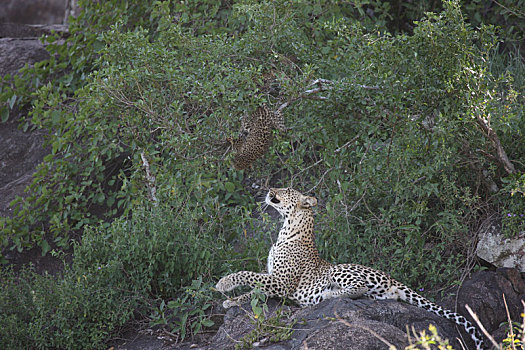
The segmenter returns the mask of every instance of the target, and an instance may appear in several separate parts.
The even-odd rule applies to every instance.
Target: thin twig
[[[391,349],[396,349],[396,347],[383,337],[371,329],[370,328],[355,324],[351,324],[347,321],[339,316],[337,312],[338,311],[334,311],[334,314],[337,320],[350,328],[354,327],[357,328],[367,331],[373,335],[375,337],[381,341]]]
[[[314,186],[307,191],[308,192],[309,192],[313,191],[316,187],[320,185],[320,184],[324,179],[324,178],[327,174],[329,172],[334,169],[332,168],[330,168],[326,170],[322,175],[320,179],[315,186]]]
[[[488,138],[492,141],[493,145],[496,150],[498,160],[503,166],[505,170],[509,175],[515,173],[515,167],[510,161],[495,131],[490,127],[490,121],[484,118],[478,113],[475,116],[477,123],[483,131],[487,134]]]
[[[523,313],[522,315],[523,317],[521,325],[521,344],[525,344],[525,301],[522,300],[521,303],[523,306]]]
[[[317,165],[323,161],[324,159],[321,158],[321,159],[298,172],[292,175],[292,179],[289,181],[293,184],[294,179],[301,175],[302,173],[311,168]]]
[[[301,93],[297,97],[293,98],[286,102],[280,105],[277,109],[278,112],[282,112],[283,109],[287,107],[292,103],[298,100],[305,98],[320,100],[328,100],[328,97],[322,96],[310,96],[320,92],[329,90],[333,90],[334,81],[326,79],[319,78],[310,83],[308,87],[318,86],[317,87],[309,89]],[[377,90],[382,89],[378,86],[371,86],[360,84],[351,83],[347,86],[356,87],[368,90]]]
[[[505,294],[502,294],[503,299],[505,307],[508,320],[509,330],[510,334],[510,338],[512,341],[512,349],[515,350],[516,350],[516,347],[514,341],[514,335],[512,322],[505,296]]]
[[[360,84],[350,83],[349,86],[356,87],[369,90],[378,90],[382,88],[378,86],[372,86]],[[334,84],[334,81],[329,80],[320,78],[321,79],[317,79],[310,84],[309,86],[321,84],[332,85]],[[327,89],[331,89],[331,87],[329,88],[324,88]]]
[[[335,150],[334,149],[334,153],[338,153],[339,152],[343,149],[347,147],[349,145],[354,142],[359,138],[360,134],[358,134],[358,135],[349,141],[347,142],[343,145]]]
[[[471,316],[482,331],[483,333],[492,343],[498,350],[502,350],[502,346],[497,343],[494,338],[490,335],[481,322],[478,317],[466,303],[465,307]]]

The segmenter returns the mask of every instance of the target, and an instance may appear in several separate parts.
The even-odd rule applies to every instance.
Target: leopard
[[[260,106],[247,118],[243,118],[241,123],[240,136],[236,139],[231,141],[235,155],[233,161],[233,166],[238,170],[250,168],[255,161],[263,156],[268,150],[272,143],[274,129],[281,131],[286,131],[286,127],[284,123],[284,119],[281,110],[272,111],[266,104]]]
[[[483,349],[483,339],[481,333],[464,316],[444,308],[419,294],[412,289],[394,279],[384,272],[358,264],[333,264],[321,258],[315,242],[313,208],[318,204],[315,197],[305,195],[291,188],[270,188],[265,198],[265,203],[278,211],[284,222],[276,241],[270,248],[265,272],[240,271],[223,277],[216,284],[216,290],[223,293],[230,291],[239,286],[250,286],[252,290],[235,298],[225,300],[222,305],[226,309],[243,304],[251,300],[257,287],[269,297],[288,298],[303,307],[317,304],[324,300],[339,297],[347,297],[352,299],[365,298],[380,300],[390,299],[409,303],[452,321],[464,328],[476,345],[476,349]]]

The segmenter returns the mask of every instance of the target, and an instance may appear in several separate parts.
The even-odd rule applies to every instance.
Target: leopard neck
[[[314,219],[312,211],[309,209],[303,209],[301,210],[296,210],[292,212],[284,218],[284,223],[279,233],[278,241],[281,240],[294,240],[299,239],[308,243],[315,241],[314,232]]]

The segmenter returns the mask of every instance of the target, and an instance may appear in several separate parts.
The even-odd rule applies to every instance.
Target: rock
[[[517,268],[520,272],[525,272],[525,232],[523,232],[516,237],[508,238],[503,236],[501,232],[501,224],[494,220],[489,219],[484,222],[480,231],[479,240],[476,251],[477,256],[497,267]]]
[[[443,301],[443,305],[451,310],[455,310],[456,300],[457,298],[457,310],[459,314],[468,315],[465,304],[468,304],[477,315],[485,328],[491,333],[497,333],[501,323],[507,322],[507,316],[503,296],[504,294],[512,320],[517,321],[521,321],[520,315],[523,311],[523,306],[521,300],[525,300],[525,285],[520,273],[515,269],[503,268],[496,271],[482,271],[474,273],[471,278],[465,281],[459,290],[457,297],[452,296]],[[501,342],[502,338],[495,339]]]
[[[9,23],[0,23],[0,38],[38,38],[44,35],[49,35],[55,32],[59,32],[63,37],[67,36],[68,32],[68,26],[64,25],[29,25]]]
[[[303,308],[284,306],[285,312],[292,314],[284,321],[289,323],[293,320],[299,321],[295,326],[291,339],[275,344],[265,344],[264,349],[273,350],[314,349],[347,349],[351,350],[382,349],[388,349],[390,344],[398,348],[403,348],[409,344],[407,333],[407,327],[413,327],[417,333],[424,331],[428,334],[428,327],[430,323],[436,326],[439,334],[450,341],[456,348],[461,348],[455,339],[458,335],[454,323],[417,307],[404,303],[388,300],[384,301],[363,299],[354,300],[347,298],[339,298],[325,301],[317,305]],[[226,312],[224,324],[212,340],[207,349],[234,349],[236,344],[241,342],[243,337],[255,328],[247,315],[248,311],[235,307]],[[268,303],[271,317],[281,304],[271,299]],[[249,304],[243,308],[250,311]]]
[[[43,46],[39,39],[6,38],[0,38],[0,76],[3,76],[7,74],[14,74],[26,64],[32,65],[36,62],[41,61],[49,57],[48,53]]]
[[[44,24],[52,24],[63,23],[66,12],[66,0],[41,0],[37,1],[31,0],[3,0],[0,9],[0,23],[7,23]]]
[[[12,215],[12,208],[9,207],[9,203],[18,195],[25,196],[25,189],[32,181],[32,175],[38,165],[49,151],[43,147],[43,143],[45,131],[39,130],[24,132],[19,128],[16,120],[10,121],[6,123],[0,123],[0,149],[3,149],[0,153],[0,216],[8,217]]]
[[[282,319],[285,324],[291,324],[293,320],[297,321],[291,339],[272,344],[266,340],[258,340],[251,346],[260,345],[269,350],[340,349],[358,350],[375,349],[388,349],[389,343],[401,350],[409,344],[407,330],[413,329],[419,334],[422,330],[429,334],[428,326],[433,323],[442,339],[447,339],[454,349],[463,349],[459,342],[458,337],[467,343],[466,349],[475,348],[469,336],[453,322],[422,309],[402,302],[361,299],[338,298],[325,301],[317,305],[303,308],[284,305],[273,299],[268,301],[269,311],[267,318],[275,314],[278,309],[282,307]],[[502,295],[505,294],[508,309],[513,321],[521,321],[520,313],[524,311],[522,302],[525,298],[525,283],[520,273],[515,269],[502,268],[495,271],[482,271],[474,273],[471,279],[465,281],[459,291],[458,295],[448,297],[439,304],[453,311],[457,302],[457,312],[473,321],[463,305],[468,304],[478,316],[486,329],[500,342],[506,335],[506,327],[500,327],[501,323],[507,321]],[[223,324],[207,346],[201,349],[234,349],[236,344],[241,343],[243,338],[254,329],[254,324],[250,320],[251,310],[248,304],[242,308],[234,307],[226,312]]]

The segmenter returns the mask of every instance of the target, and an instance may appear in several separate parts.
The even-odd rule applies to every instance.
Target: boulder
[[[26,64],[30,65],[48,58],[50,56],[39,40],[35,38],[31,39],[19,38],[0,38],[0,76],[4,76],[7,74],[14,74]]]
[[[37,1],[31,0],[3,0],[0,9],[0,23],[7,23],[44,24],[52,24],[63,23],[66,12],[68,1],[64,0],[41,0]]]
[[[289,324],[295,319],[294,331],[290,339],[274,344],[269,344],[269,336],[254,342],[251,347],[264,346],[267,350],[319,349],[346,349],[350,350],[387,349],[392,345],[401,350],[409,344],[407,332],[411,333],[412,326],[417,333],[424,331],[429,334],[428,328],[430,324],[435,325],[441,337],[448,340],[458,349],[459,345],[456,339],[458,335],[454,323],[420,308],[402,302],[364,299],[353,300],[348,298],[338,298],[321,302],[317,305],[303,308],[284,306],[283,314],[289,313],[288,317],[282,318],[284,322]],[[200,349],[235,349],[235,344],[242,343],[243,338],[254,329],[254,324],[250,319],[250,309],[248,304],[242,308],[235,307],[227,311],[223,324],[208,346]],[[271,299],[268,303],[270,314],[266,317],[272,317],[281,304]]]
[[[521,272],[525,272],[525,231],[515,237],[507,238],[501,232],[501,224],[494,220],[485,220],[479,235],[479,240],[476,251],[477,256],[497,267],[518,268]]]
[[[521,322],[521,313],[525,310],[522,301],[525,301],[525,283],[519,271],[515,269],[507,268],[501,268],[494,271],[482,271],[474,273],[471,278],[465,281],[455,296],[450,296],[445,299],[442,304],[451,310],[457,310],[457,312],[464,315],[469,315],[464,305],[469,305],[479,318],[480,321],[489,333],[493,334],[497,341],[501,343],[506,331],[506,325],[500,326],[503,323],[508,321],[508,317],[506,312],[505,301],[512,321]],[[506,298],[504,303],[503,294]]]
[[[391,344],[398,349],[402,349],[409,344],[408,333],[412,336],[412,328],[417,333],[424,331],[429,334],[428,328],[430,324],[434,325],[442,339],[447,339],[454,349],[462,349],[459,339],[467,343],[465,349],[472,349],[474,346],[469,336],[453,322],[422,309],[402,302],[361,299],[338,298],[325,301],[317,305],[303,308],[295,306],[285,305],[275,300],[268,300],[269,312],[267,319],[273,316],[280,308],[282,324],[292,324],[295,320],[294,331],[290,339],[273,344],[267,335],[251,344],[252,348],[263,347],[268,350],[323,349],[353,349],[357,350],[376,349],[388,349]],[[480,319],[486,329],[501,343],[506,334],[506,328],[499,325],[508,320],[502,296],[504,293],[511,318],[515,321],[521,321],[520,315],[523,310],[522,300],[525,300],[525,283],[520,273],[515,269],[502,268],[495,271],[482,271],[474,273],[471,278],[465,281],[455,296],[451,295],[438,304],[457,312],[472,320],[465,308],[467,303]],[[255,328],[249,303],[240,308],[236,307],[227,310],[224,316],[224,323],[207,345],[191,346],[200,349],[233,349]],[[187,349],[182,346],[175,349]]]
[[[8,23],[0,23],[0,38],[38,38],[44,35],[49,35],[55,32],[60,32],[63,37],[67,36],[68,26],[66,25],[31,25]]]

